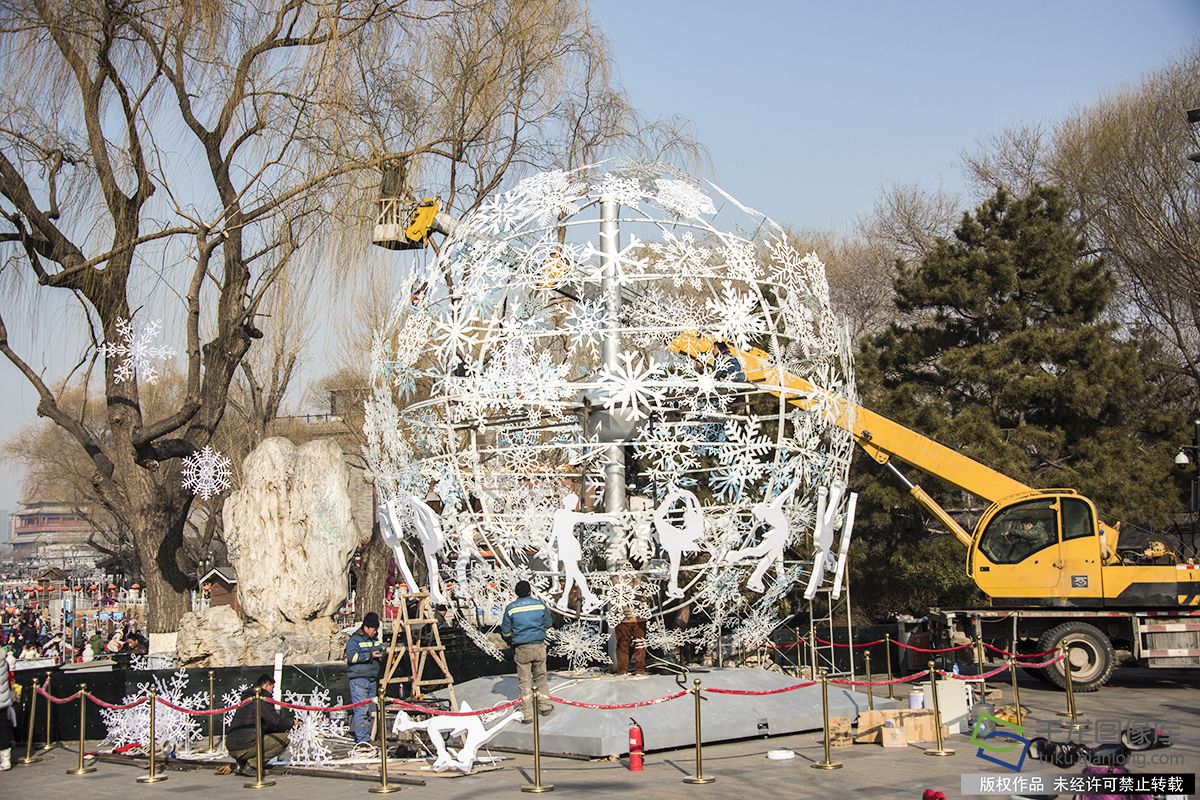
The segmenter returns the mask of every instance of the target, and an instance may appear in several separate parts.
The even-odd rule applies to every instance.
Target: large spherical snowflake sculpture
[[[455,599],[459,622],[482,648],[497,653],[485,634],[521,578],[573,621],[556,637],[559,650],[574,657],[593,651],[600,621],[617,622],[631,613],[647,620],[650,648],[715,642],[722,632],[743,643],[761,642],[772,631],[780,598],[809,579],[822,530],[838,524],[852,440],[833,420],[853,391],[847,339],[831,308],[823,266],[815,255],[798,253],[781,227],[722,192],[659,164],[600,165],[577,171],[538,173],[461,220],[434,260],[415,274],[373,347],[374,388],[367,406],[367,456],[381,499],[381,522],[398,542],[410,535],[438,595]],[[750,351],[774,369],[807,378],[819,389],[802,408],[743,374]],[[671,612],[690,605],[690,626],[681,632]]]

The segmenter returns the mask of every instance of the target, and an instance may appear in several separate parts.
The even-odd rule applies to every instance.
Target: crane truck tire
[[[1058,648],[1063,642],[1067,642],[1074,692],[1093,692],[1108,681],[1116,664],[1116,656],[1111,642],[1098,628],[1086,623],[1073,621],[1060,624],[1044,632],[1039,641],[1038,651],[1046,651]],[[1054,685],[1066,689],[1065,661],[1043,669],[1044,676]]]

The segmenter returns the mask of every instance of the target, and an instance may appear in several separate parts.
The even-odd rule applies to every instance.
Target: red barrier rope
[[[778,694],[816,685],[819,681],[809,681],[793,685],[769,690],[742,690],[726,689],[711,687],[703,687],[701,691],[718,694],[745,696],[760,696]]]
[[[144,697],[136,700],[130,703],[121,705],[117,704],[110,704],[101,700],[92,694],[88,694],[88,699],[101,708],[111,710],[126,710],[134,708],[148,701],[148,697]]]
[[[392,698],[389,698],[395,708],[399,707],[421,713],[438,716],[462,717],[483,715],[515,707],[522,702],[520,698],[487,708],[456,712],[440,710],[413,704]]]
[[[1015,664],[1027,669],[1036,669],[1049,667],[1062,661],[1067,657],[1063,655],[1057,657],[1044,662],[1037,663],[1033,663],[1021,661],[1014,661]]]
[[[764,648],[780,651],[785,651],[794,648],[805,641],[802,639],[791,643],[783,643],[779,644],[773,643],[765,644]]]
[[[956,679],[962,681],[983,681],[991,678],[1007,670],[1009,665],[1005,664],[989,672],[972,675],[966,675],[956,674],[943,670],[939,670],[939,674],[946,678]]]
[[[160,696],[155,699],[161,704],[170,709],[193,716],[213,716],[244,707],[254,700],[252,698],[247,698],[236,704],[223,708],[198,710],[179,706],[174,704]]]
[[[662,703],[677,699],[689,693],[686,689],[673,694],[654,699],[622,704],[596,704],[577,702],[554,696],[547,697],[550,701],[564,705],[582,708],[606,710],[612,710],[638,708]]]
[[[885,639],[880,639],[864,643],[840,643],[831,641],[827,641],[819,637],[815,637],[817,642],[822,644],[829,645],[836,647],[855,649],[869,647],[884,643]]]
[[[1057,652],[1057,648],[1035,653],[1018,653],[1009,651],[995,646],[984,641],[983,646],[988,649],[998,654],[1008,656],[1033,658],[1047,656]]]
[[[79,698],[81,693],[79,691],[65,698],[58,698],[52,695],[42,687],[35,687],[36,691],[49,701],[58,704],[64,704],[69,703]],[[48,686],[48,680],[46,684]]]
[[[892,639],[892,643],[904,648],[915,651],[926,653],[940,653],[951,652],[966,649],[972,647],[973,643],[969,642],[959,646],[944,648],[923,648],[905,643]]]
[[[280,707],[302,711],[328,712],[349,710],[361,707],[376,702],[375,698],[368,698],[355,703],[329,707],[321,707],[290,703],[282,701],[278,701],[268,696],[263,696],[261,701]],[[241,704],[252,702],[254,698],[249,698]]]
[[[890,680],[874,681],[856,681],[834,678],[830,678],[829,682],[841,685],[854,686],[883,686],[909,682],[920,678],[929,674],[928,669],[920,672],[907,676]]]

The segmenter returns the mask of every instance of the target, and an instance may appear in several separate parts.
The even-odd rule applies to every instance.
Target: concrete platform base
[[[647,751],[694,746],[694,700],[690,694],[676,700],[629,710],[598,710],[557,704],[552,714],[540,719],[541,750],[545,754],[571,756],[602,757],[626,753],[631,716],[642,726]],[[552,695],[577,702],[599,704],[623,704],[662,697],[692,686],[693,679],[700,679],[704,687],[759,691],[794,685],[798,680],[785,674],[756,669],[728,668],[704,668],[691,672],[685,680],[668,675],[623,676],[589,673],[551,673],[549,681]],[[702,694],[702,734],[705,743],[815,731],[822,727],[821,689],[820,685],[764,696]],[[516,675],[502,675],[475,679],[455,687],[456,698],[478,709],[498,704],[518,695]],[[866,695],[832,684],[829,693],[830,715],[854,717],[866,707]],[[489,743],[491,748],[527,752],[532,750],[532,725],[510,724]],[[875,708],[896,706],[885,698],[876,698]]]

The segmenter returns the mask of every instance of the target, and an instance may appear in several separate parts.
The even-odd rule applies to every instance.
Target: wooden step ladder
[[[415,700],[423,699],[426,687],[445,687],[450,703],[451,710],[457,710],[453,678],[448,667],[437,618],[427,591],[412,593],[402,591],[397,594],[394,602],[398,609],[397,617],[392,621],[392,629],[382,685],[411,683],[409,697]],[[443,673],[440,677],[425,677],[424,672],[429,660]],[[410,674],[397,676],[400,666],[407,661]],[[416,617],[410,615],[410,603],[416,603]],[[403,630],[403,640],[399,637]]]

